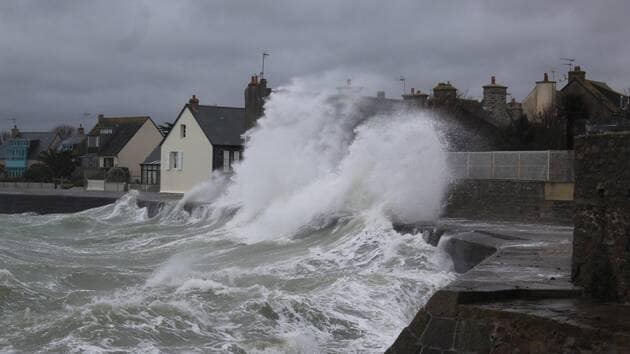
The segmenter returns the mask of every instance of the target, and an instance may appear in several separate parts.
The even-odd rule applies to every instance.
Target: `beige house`
[[[233,162],[240,160],[243,148],[243,144],[241,136],[245,130],[245,108],[200,105],[198,100],[194,95],[180,112],[171,130],[164,139],[161,146],[160,187],[160,192],[171,193],[184,193],[196,185],[208,179],[214,170],[231,171]]]
[[[129,169],[132,181],[139,180],[141,176],[140,165],[151,152],[161,141],[163,137],[159,129],[149,116],[134,117],[106,117],[99,115],[98,122],[87,136],[87,146],[88,154],[82,156],[82,165],[88,169],[99,169],[104,170],[114,167],[125,167]]]
[[[547,73],[545,73],[543,81],[537,81],[534,88],[522,102],[522,111],[527,116],[528,120],[532,121],[538,119],[539,116],[550,110],[555,108],[557,97],[556,82],[548,79]]]

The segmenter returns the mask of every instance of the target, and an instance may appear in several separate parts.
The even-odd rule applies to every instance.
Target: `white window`
[[[233,161],[239,161],[240,159],[240,152],[238,151],[234,151],[234,156]]]
[[[180,138],[185,138],[186,136],[186,126],[185,124],[181,124],[180,127]]]
[[[169,152],[168,170],[172,169],[176,169],[181,171],[183,167],[183,153],[181,152]]]
[[[113,129],[111,128],[104,128],[100,129],[100,134],[104,135],[108,135],[113,133]]]
[[[176,152],[170,152],[169,157],[169,169],[173,169],[177,168],[177,157],[178,153]]]
[[[230,151],[224,150],[223,153],[223,171],[226,172],[230,171]]]

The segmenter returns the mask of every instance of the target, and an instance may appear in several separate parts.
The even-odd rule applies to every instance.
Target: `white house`
[[[200,105],[198,100],[194,95],[180,112],[170,131],[164,139],[161,146],[160,187],[160,192],[171,193],[183,193],[200,183],[209,178],[213,170],[219,169],[227,172],[231,170],[233,162],[240,160],[243,148],[243,142],[241,136],[245,130],[245,108]]]

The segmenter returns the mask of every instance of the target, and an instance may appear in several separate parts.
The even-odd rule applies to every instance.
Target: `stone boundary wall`
[[[446,201],[444,216],[454,218],[497,220],[528,222],[534,221],[561,224],[572,224],[574,203],[572,197],[573,183],[555,183],[539,181],[485,180],[462,180],[451,186]]]
[[[576,150],[576,211],[573,248],[572,277],[576,284],[583,286],[586,294],[599,300],[630,303],[630,132],[618,132],[589,135],[578,137],[575,142]]]

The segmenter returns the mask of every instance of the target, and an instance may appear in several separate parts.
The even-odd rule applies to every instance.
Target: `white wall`
[[[140,165],[152,151],[162,140],[162,135],[152,121],[147,119],[143,125],[119,153],[115,162],[117,167],[126,167],[129,169],[132,180],[140,179],[141,173],[141,169]]]
[[[161,163],[160,192],[173,193],[183,193],[205,180],[209,177],[212,170],[212,158],[213,148],[206,136],[187,107],[173,128],[171,132],[164,141],[161,148]],[[181,170],[169,168],[169,156],[171,152],[183,152],[183,162]],[[181,139],[180,132],[180,125],[186,124],[186,137]]]
[[[547,110],[555,106],[556,98],[556,87],[555,82],[538,82],[535,87],[526,98],[522,102],[523,113],[527,116],[530,121],[536,120],[540,114],[544,113]]]

